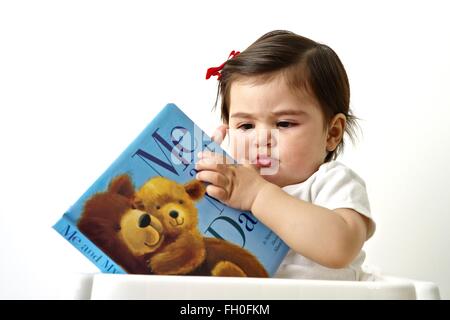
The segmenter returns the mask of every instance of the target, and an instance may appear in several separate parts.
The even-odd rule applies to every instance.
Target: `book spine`
[[[53,226],[53,228],[92,262],[99,268],[101,272],[108,273],[121,274],[125,274],[126,272],[93,243],[86,237],[81,233],[77,227],[65,213],[60,220]]]

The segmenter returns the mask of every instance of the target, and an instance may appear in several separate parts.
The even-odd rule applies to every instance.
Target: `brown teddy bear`
[[[134,206],[134,198],[135,190],[129,175],[120,175],[111,181],[106,192],[96,193],[85,202],[83,212],[77,223],[79,230],[85,235],[113,260],[129,273],[146,274],[152,273],[148,266],[148,258],[164,243],[163,224],[156,218]]]
[[[197,180],[193,180],[183,185],[163,177],[154,177],[145,183],[136,193],[135,206],[152,214],[163,224],[164,242],[154,253],[149,256],[149,266],[154,274],[191,275],[236,276],[263,277],[268,277],[267,272],[255,256],[241,247],[221,239],[203,237],[198,228],[198,213],[195,203],[205,195],[205,187],[203,183]]]

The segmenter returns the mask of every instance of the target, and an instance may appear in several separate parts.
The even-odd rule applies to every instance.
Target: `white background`
[[[55,284],[68,272],[97,272],[96,268],[51,228],[60,217],[107,167],[167,102],[175,102],[202,128],[210,134],[219,123],[219,114],[210,111],[216,96],[216,80],[204,81],[207,67],[220,65],[232,50],[243,50],[265,32],[275,29],[287,29],[329,45],[338,53],[347,69],[352,89],[351,106],[360,118],[363,134],[355,148],[349,147],[341,161],[354,168],[367,182],[372,208],[378,224],[376,235],[366,244],[367,262],[387,274],[435,282],[439,285],[443,298],[450,298],[450,192],[449,147],[450,131],[450,22],[445,1],[257,1],[195,2],[197,1],[153,1],[0,1],[0,298],[46,298],[55,296]]]

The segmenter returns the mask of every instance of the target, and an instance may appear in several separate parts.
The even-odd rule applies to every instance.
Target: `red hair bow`
[[[206,75],[206,79],[208,80],[211,76],[217,76],[217,80],[220,80],[221,78],[221,71],[225,65],[226,62],[231,58],[233,58],[240,54],[240,52],[238,51],[236,51],[232,50],[228,58],[224,63],[217,67],[214,67],[208,68]]]

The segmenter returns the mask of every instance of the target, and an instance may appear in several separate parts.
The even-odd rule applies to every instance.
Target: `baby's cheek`
[[[237,134],[230,134],[230,152],[233,159],[237,160],[244,159],[249,160],[250,152],[250,150],[249,145],[250,147],[249,139],[247,135],[243,134],[235,133]]]

